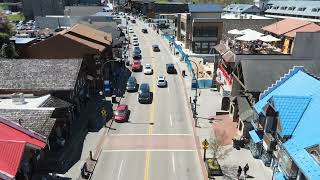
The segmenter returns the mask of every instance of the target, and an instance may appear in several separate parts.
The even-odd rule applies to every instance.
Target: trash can
[[[112,103],[116,103],[117,102],[116,99],[116,95],[112,95],[111,99],[112,101]]]

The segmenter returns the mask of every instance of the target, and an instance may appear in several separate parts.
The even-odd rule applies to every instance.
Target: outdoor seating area
[[[275,46],[275,42],[279,41],[281,40],[277,38],[270,35],[265,35],[259,32],[250,29],[240,30],[242,31],[235,29],[228,31],[228,33],[234,36],[231,38],[227,38],[224,43],[235,53],[238,54],[281,54],[281,48],[279,48]]]

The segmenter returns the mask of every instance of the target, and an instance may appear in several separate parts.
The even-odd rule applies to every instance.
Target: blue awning
[[[286,180],[286,178],[285,178],[283,173],[282,172],[278,172],[276,173],[275,174],[274,179],[277,180]]]
[[[258,143],[262,142],[262,140],[258,135],[255,130],[251,130],[250,132],[249,130],[249,134],[252,139],[254,142],[254,143]]]

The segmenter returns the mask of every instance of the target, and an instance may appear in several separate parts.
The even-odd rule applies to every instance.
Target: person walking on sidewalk
[[[241,166],[239,166],[237,172],[237,180],[240,180],[240,175],[241,177],[242,170]]]
[[[249,167],[248,162],[244,167],[243,169],[245,177],[246,178],[247,177],[247,173],[249,169]]]

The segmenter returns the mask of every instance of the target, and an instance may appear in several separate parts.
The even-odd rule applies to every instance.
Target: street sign
[[[101,114],[103,117],[107,117],[107,113],[105,109],[104,108],[101,110]]]
[[[208,149],[209,144],[206,138],[202,143],[203,149]]]

